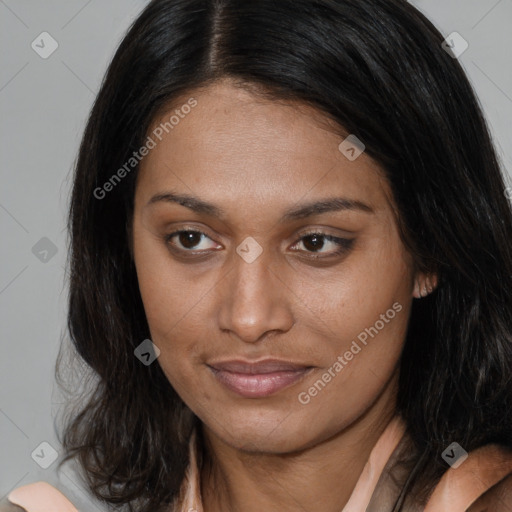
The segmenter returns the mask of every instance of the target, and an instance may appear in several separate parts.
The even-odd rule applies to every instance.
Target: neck
[[[227,444],[206,426],[202,428],[205,447],[204,460],[201,475],[201,491],[205,512],[252,512],[285,510],[289,511],[320,510],[324,512],[339,512],[346,505],[373,448],[394,415],[396,390],[396,381],[392,379],[370,408],[350,425],[334,435],[315,444],[311,448],[287,454],[279,454],[243,451]]]

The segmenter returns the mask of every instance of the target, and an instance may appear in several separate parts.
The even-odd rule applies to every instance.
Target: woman
[[[67,424],[62,441],[68,457],[79,461],[92,494],[106,502],[139,511],[319,510],[353,512],[512,511],[512,434],[510,369],[512,361],[512,216],[496,155],[477,100],[457,60],[442,48],[443,36],[414,8],[402,0],[153,0],[134,23],[112,61],[90,117],[77,161],[69,223],[71,237],[69,327],[75,348],[97,377],[94,390]]]

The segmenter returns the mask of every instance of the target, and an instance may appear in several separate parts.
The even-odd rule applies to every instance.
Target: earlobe
[[[436,273],[430,274],[426,274],[420,273],[415,280],[414,285],[413,293],[413,297],[418,299],[426,297],[436,289],[438,282],[438,277]]]

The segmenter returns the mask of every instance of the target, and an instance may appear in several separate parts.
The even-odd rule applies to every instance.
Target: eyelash
[[[355,239],[347,239],[338,237],[316,230],[312,230],[302,234],[298,241],[292,245],[296,245],[306,238],[316,235],[316,236],[334,243],[339,247],[334,251],[330,252],[327,256],[317,255],[317,253],[310,251],[299,251],[302,252],[307,252],[309,255],[305,257],[314,260],[332,258],[346,254],[352,247]],[[171,241],[175,236],[184,233],[192,233],[202,235],[208,238],[211,238],[205,233],[196,229],[183,229],[172,232],[164,237],[166,243],[174,252],[178,252],[185,257],[199,257],[209,253],[212,250],[205,250],[195,251],[187,249],[182,249],[175,246]]]

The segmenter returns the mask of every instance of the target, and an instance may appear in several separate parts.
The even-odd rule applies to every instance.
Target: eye
[[[347,239],[316,231],[305,233],[291,249],[306,253],[308,258],[315,259],[335,257],[347,253],[351,248],[355,239]],[[192,256],[197,256],[207,254],[212,251],[221,247],[203,232],[193,229],[182,229],[165,236],[165,240],[172,251],[185,255]]]
[[[347,239],[333,236],[322,232],[313,231],[304,234],[301,238],[291,249],[302,251],[308,253],[307,257],[314,259],[325,258],[339,256],[348,252],[351,248],[354,242],[354,239]],[[300,249],[302,245],[304,249]]]
[[[174,250],[181,252],[187,252],[191,254],[195,254],[209,251],[209,250],[218,248],[219,246],[212,241],[206,234],[200,231],[184,229],[183,230],[176,231],[164,237],[168,245]],[[209,246],[201,243],[208,239],[213,244]]]

